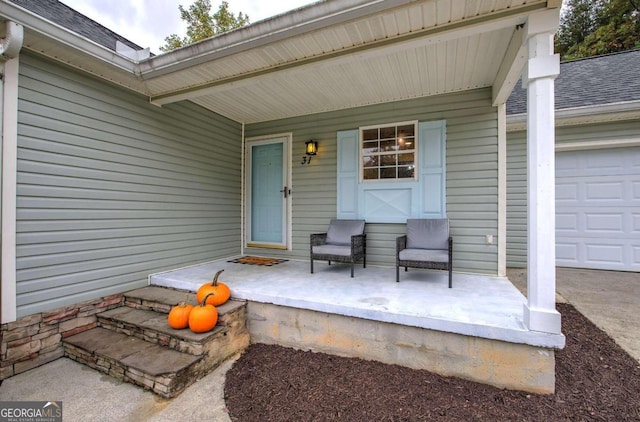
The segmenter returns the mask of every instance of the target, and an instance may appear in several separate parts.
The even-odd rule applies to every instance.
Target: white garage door
[[[559,152],[556,157],[556,250],[558,266],[584,268],[631,271],[640,271],[640,147],[597,150]]]

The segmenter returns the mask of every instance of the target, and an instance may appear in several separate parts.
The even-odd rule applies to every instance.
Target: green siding
[[[507,133],[507,251],[507,267],[527,267],[527,181],[526,132],[519,131]],[[556,145],[568,143],[597,141],[621,139],[628,139],[636,137],[640,130],[640,121],[624,121],[618,122],[562,127],[556,128]]]
[[[147,99],[34,56],[21,55],[19,90],[17,233],[17,290],[18,316],[25,315],[146,285],[150,273],[234,255],[240,252],[241,125],[187,102],[160,108],[149,104]]]
[[[331,218],[336,216],[336,198],[337,132],[363,126],[412,120],[427,121],[446,120],[446,149],[447,177],[446,208],[454,241],[454,267],[456,271],[497,274],[497,246],[485,244],[485,234],[492,234],[497,238],[498,182],[497,109],[491,106],[491,92],[488,88],[466,92],[371,106],[249,125],[245,129],[245,136],[250,137],[289,132],[293,134],[293,189],[292,202],[293,246],[291,251],[248,249],[247,253],[281,256],[297,259],[309,259],[309,234],[325,231]],[[405,233],[405,224],[367,224],[367,263],[373,265],[395,265],[395,237]],[[305,141],[310,139],[319,141],[318,154],[309,165],[301,165]]]

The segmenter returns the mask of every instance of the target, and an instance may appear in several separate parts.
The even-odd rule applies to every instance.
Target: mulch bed
[[[233,421],[425,421],[430,420],[475,421],[640,421],[640,365],[611,339],[570,305],[558,304],[563,320],[563,330],[567,339],[567,346],[556,354],[556,394],[540,395],[502,389],[461,379],[441,376],[426,371],[352,358],[346,358],[271,345],[252,344],[228,372],[225,388],[226,405]]]

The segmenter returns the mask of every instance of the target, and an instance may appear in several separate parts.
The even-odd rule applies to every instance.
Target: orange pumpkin
[[[212,283],[206,283],[201,286],[200,287],[197,292],[197,301],[202,302],[205,297],[210,296],[206,303],[215,306],[220,306],[229,300],[231,293],[229,287],[225,284],[218,281],[218,276],[225,270],[219,270],[214,277]]]
[[[168,315],[168,323],[171,328],[178,329],[183,329],[188,327],[189,323],[189,316],[193,308],[193,305],[187,303],[188,295],[187,293],[185,300],[172,308]]]
[[[193,308],[189,316],[189,328],[196,333],[203,333],[212,330],[216,325],[218,318],[218,313],[216,308],[212,305],[206,303],[208,298],[214,294],[208,294],[201,303]]]

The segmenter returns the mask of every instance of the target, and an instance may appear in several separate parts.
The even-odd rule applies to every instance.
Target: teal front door
[[[274,138],[248,141],[247,146],[248,157],[247,164],[248,173],[246,177],[247,182],[247,246],[286,249],[288,233],[288,203],[290,192],[287,161],[288,151],[288,136]]]

